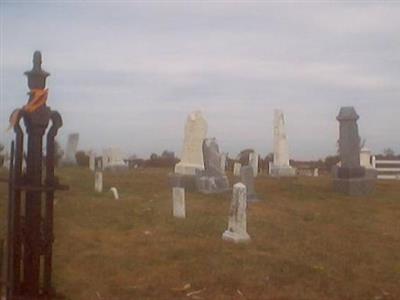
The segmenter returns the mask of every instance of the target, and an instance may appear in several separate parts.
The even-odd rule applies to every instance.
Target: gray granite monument
[[[344,194],[354,196],[367,195],[374,191],[376,178],[373,174],[367,174],[366,169],[360,165],[360,139],[358,129],[357,120],[360,118],[353,107],[342,107],[337,118],[339,122],[339,153],[341,162],[340,166],[338,166],[333,179],[333,185],[334,191]]]
[[[202,149],[203,149],[204,163],[204,171],[196,170],[196,186],[198,191],[204,193],[214,193],[223,192],[229,190],[229,182],[224,170],[221,167],[221,156],[217,142],[215,138],[208,138],[204,139]]]

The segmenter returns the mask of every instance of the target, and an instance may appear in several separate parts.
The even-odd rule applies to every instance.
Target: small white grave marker
[[[111,187],[110,190],[112,193],[114,197],[114,199],[118,200],[119,199],[119,195],[117,189],[115,187]]]
[[[172,191],[173,201],[173,216],[179,218],[185,218],[185,192],[184,188],[178,187],[173,187]]]

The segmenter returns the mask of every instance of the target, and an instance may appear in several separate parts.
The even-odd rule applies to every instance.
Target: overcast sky
[[[280,107],[285,113],[290,154],[293,159],[316,159],[335,153],[338,134],[337,114],[340,106],[354,106],[360,116],[359,127],[361,137],[367,140],[366,146],[376,153],[389,146],[400,153],[400,3],[390,2],[317,3],[311,1],[299,3],[255,2],[136,2],[96,1],[48,3],[10,2],[1,0],[1,66],[0,143],[11,140],[12,132],[4,133],[11,110],[26,104],[27,85],[23,72],[32,68],[32,55],[35,50],[42,50],[43,68],[52,74],[48,79],[49,95],[48,105],[62,114],[64,125],[59,134],[58,140],[64,145],[69,133],[80,132],[79,149],[100,149],[110,146],[120,147],[125,153],[143,156],[166,149],[181,153],[185,117],[192,111],[200,109],[208,122],[208,136],[217,138],[222,151],[235,155],[244,148],[254,148],[263,156],[272,151],[272,130],[273,110]]]

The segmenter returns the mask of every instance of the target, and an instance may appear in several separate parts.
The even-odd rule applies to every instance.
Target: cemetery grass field
[[[319,299],[352,299],[375,300],[400,299],[400,182],[380,181],[373,196],[365,198],[353,198],[333,194],[329,177],[288,179],[280,180],[261,176],[256,179],[256,190],[262,201],[248,206],[248,230],[252,240],[248,245],[237,245],[222,241],[221,236],[227,225],[231,194],[209,195],[186,193],[186,220],[173,219],[171,192],[167,182],[167,169],[132,170],[124,175],[104,174],[104,194],[94,194],[93,175],[88,169],[76,167],[56,169],[61,182],[70,186],[70,191],[56,193],[54,261],[54,284],[58,292],[72,300],[184,299]],[[0,183],[0,193],[2,221],[1,233],[4,237],[5,209],[7,185]],[[118,188],[121,200],[114,200],[108,190],[112,185]],[[0,177],[6,177],[5,171],[0,169]]]

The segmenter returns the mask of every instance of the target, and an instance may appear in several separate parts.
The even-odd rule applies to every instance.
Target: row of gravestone
[[[183,148],[180,162],[175,165],[174,173],[169,175],[171,187],[182,187],[192,191],[195,190],[206,194],[223,192],[229,190],[229,181],[225,174],[226,154],[220,153],[218,144],[215,138],[206,138],[208,126],[206,121],[199,110],[190,113],[186,121],[184,132]],[[276,109],[274,120],[274,162],[270,174],[278,176],[291,176],[295,175],[295,171],[289,164],[289,158],[283,113]],[[249,165],[254,177],[258,175],[258,154],[254,151],[249,153]],[[234,163],[234,175],[239,176],[242,172],[246,174],[247,170],[238,163]]]
[[[170,181],[173,187],[182,187],[199,191],[205,193],[223,192],[229,189],[229,184],[224,169],[221,165],[222,158],[215,138],[207,139],[207,123],[199,111],[195,111],[188,116],[185,126],[183,148],[181,160],[175,167],[174,174],[170,174]],[[342,107],[337,118],[339,122],[339,152],[342,165],[337,170],[334,176],[333,185],[335,191],[351,195],[365,195],[371,193],[375,186],[376,172],[369,171],[360,165],[360,140],[357,123],[359,117],[353,107]],[[295,176],[295,169],[290,166],[284,116],[281,111],[275,109],[274,118],[274,160],[271,166],[270,175],[275,176]],[[255,152],[249,159],[254,175],[258,172],[258,156]],[[237,163],[234,167],[234,175],[238,175],[240,167]]]
[[[175,167],[174,173],[184,175],[196,175],[197,170],[201,171],[206,169],[207,160],[205,161],[207,154],[203,151],[208,149],[215,152],[217,147],[211,143],[216,142],[215,139],[206,139],[208,126],[206,121],[199,110],[190,113],[186,121],[184,132],[183,148],[181,155],[181,160]],[[274,160],[271,166],[270,174],[273,176],[295,176],[295,169],[290,166],[289,161],[289,156],[287,136],[285,130],[285,122],[283,112],[279,110],[274,110],[274,117],[273,135],[274,143]],[[217,159],[218,161],[219,169],[225,170],[226,154],[220,154],[218,148],[218,157],[213,157],[209,158],[217,167]],[[257,176],[258,170],[258,154],[252,151],[249,155],[249,164],[254,168],[254,176]],[[206,147],[203,143],[207,143]]]

